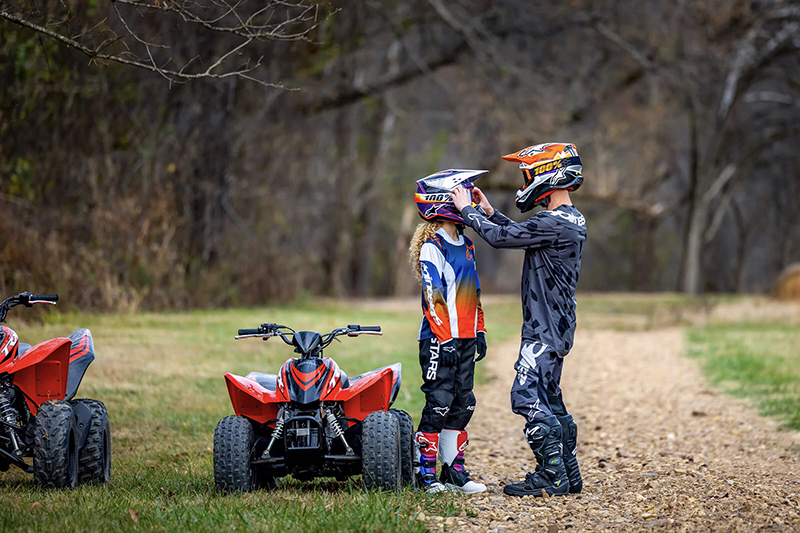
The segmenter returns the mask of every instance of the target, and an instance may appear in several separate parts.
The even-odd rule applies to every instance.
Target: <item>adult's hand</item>
[[[454,339],[451,339],[440,344],[440,359],[442,367],[447,367],[455,365],[458,359],[458,354]]]
[[[473,201],[479,205],[483,209],[487,216],[491,216],[495,211],[485,195],[477,186],[472,189],[472,197]]]
[[[462,186],[458,186],[452,191],[450,195],[457,210],[460,211],[467,206],[471,205],[471,200],[469,192]]]

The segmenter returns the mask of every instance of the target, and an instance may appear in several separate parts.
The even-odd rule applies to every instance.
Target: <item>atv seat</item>
[[[89,329],[81,328],[72,333],[68,337],[72,342],[70,350],[70,360],[68,372],[68,379],[65,400],[69,400],[73,399],[89,364],[95,359],[95,354],[92,334]]]
[[[375,372],[376,371],[372,370],[353,377],[349,379],[349,381],[348,386],[354,384],[362,378]]]
[[[32,345],[25,343],[20,342],[18,345],[18,357],[22,356],[24,353],[32,347]]]
[[[246,378],[255,381],[261,385],[261,386],[270,391],[275,391],[277,387],[277,381],[278,377],[277,374],[273,374],[256,372],[251,372],[244,377]]]

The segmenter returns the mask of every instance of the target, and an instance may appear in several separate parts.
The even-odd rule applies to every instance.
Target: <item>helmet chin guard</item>
[[[488,174],[488,170],[450,169],[437,172],[417,181],[417,189],[414,200],[421,218],[428,221],[448,221],[458,224],[464,225],[465,223],[460,213],[455,207],[449,194],[460,185],[470,191],[474,186],[473,182],[484,175]]]
[[[556,190],[563,189],[572,191],[578,189],[583,182],[582,169],[582,164],[575,145],[571,143],[547,143],[528,147],[518,152],[503,156],[504,160],[518,162],[523,174],[523,186],[516,192],[515,204],[523,213],[538,205],[546,207],[549,203],[549,196]]]

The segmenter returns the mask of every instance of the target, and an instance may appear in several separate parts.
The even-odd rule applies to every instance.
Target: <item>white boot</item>
[[[471,479],[470,474],[464,467],[464,452],[468,443],[468,436],[466,431],[443,429],[440,435],[439,442],[440,457],[442,464],[441,480],[447,488],[467,494],[472,494],[486,491],[486,486]]]

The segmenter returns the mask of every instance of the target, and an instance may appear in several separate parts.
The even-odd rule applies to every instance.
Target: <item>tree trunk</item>
[[[685,235],[685,240],[681,268],[681,290],[688,294],[698,294],[701,283],[701,254],[703,233],[706,217],[706,207],[704,203],[700,185],[697,109],[691,96],[687,96],[687,101],[689,108],[689,154],[690,208]]]
[[[702,240],[707,212],[707,210],[702,199],[697,199],[693,203],[689,217],[684,255],[682,291],[687,294],[694,295],[698,294],[701,290],[702,278],[702,250],[703,244]]]

